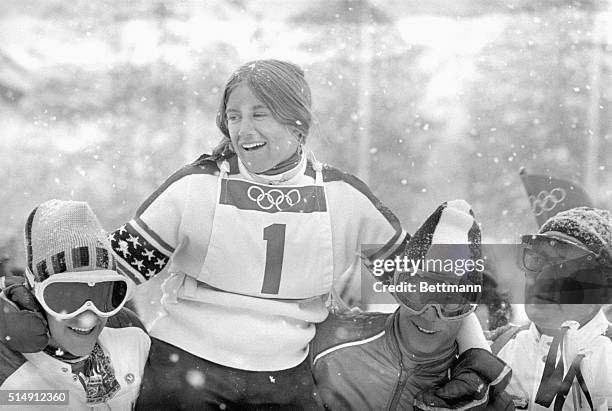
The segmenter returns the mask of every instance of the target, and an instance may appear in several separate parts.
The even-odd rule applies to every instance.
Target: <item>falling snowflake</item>
[[[200,389],[204,387],[205,383],[205,377],[204,375],[201,371],[193,369],[188,371],[187,372],[185,378],[190,385],[194,388],[196,389]]]

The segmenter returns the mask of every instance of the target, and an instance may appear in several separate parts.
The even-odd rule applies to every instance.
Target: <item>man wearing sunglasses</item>
[[[333,410],[409,410],[416,409],[433,410],[456,409],[466,410],[489,409],[513,409],[511,401],[500,395],[512,372],[504,363],[484,349],[476,348],[468,349],[457,358],[458,350],[456,341],[462,322],[472,314],[480,297],[480,292],[461,291],[437,293],[420,292],[422,288],[452,288],[463,289],[482,284],[482,273],[475,270],[439,270],[435,272],[415,268],[410,272],[396,271],[395,284],[415,291],[393,293],[399,307],[393,314],[369,313],[333,315],[317,327],[317,332],[311,351],[313,372],[321,398],[327,408]],[[455,261],[480,258],[480,232],[469,205],[461,199],[441,204],[410,240],[403,254],[409,260],[433,261],[438,259]],[[448,384],[450,374],[454,381]]]
[[[612,407],[612,330],[602,310],[603,305],[610,303],[612,294],[612,214],[607,211],[585,207],[578,207],[557,214],[544,223],[537,234],[523,236],[518,255],[518,263],[525,275],[525,307],[527,315],[532,322],[525,330],[510,330],[498,337],[493,346],[502,347],[498,355],[513,368],[513,376],[507,391],[514,397],[517,408],[535,410],[607,410]]]
[[[28,303],[33,309],[31,315],[42,316],[47,328],[39,330],[41,339],[48,339],[48,346],[42,351],[22,354],[12,350],[10,335],[0,345],[0,389],[11,394],[2,405],[18,405],[20,409],[48,407],[54,404],[63,409],[132,409],[138,395],[141,378],[151,342],[137,319],[121,311],[130,293],[130,283],[114,269],[110,245],[97,219],[88,205],[82,202],[50,200],[40,205],[31,212],[25,227],[26,256],[27,260],[26,277],[34,296]],[[18,284],[5,288],[1,298],[5,299],[3,307],[9,307],[10,294],[24,289]],[[37,395],[20,395],[20,390],[38,390]]]

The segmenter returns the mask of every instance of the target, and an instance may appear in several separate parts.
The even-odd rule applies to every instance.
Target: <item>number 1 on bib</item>
[[[264,228],[263,233],[263,239],[267,242],[266,249],[266,254],[264,278],[261,292],[267,294],[278,294],[279,291],[284,253],[286,224],[273,224]]]

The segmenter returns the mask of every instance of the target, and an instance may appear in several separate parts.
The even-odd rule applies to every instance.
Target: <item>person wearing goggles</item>
[[[124,277],[112,270],[93,271],[57,274],[48,278],[41,283],[33,282],[34,294],[44,310],[55,318],[63,320],[78,317],[81,313],[89,311],[102,318],[108,318],[119,312],[124,305],[128,297],[128,291],[131,283]]]
[[[41,282],[33,281],[32,273],[26,270],[37,301],[47,314],[47,321],[51,338],[50,344],[62,350],[78,356],[85,356],[91,352],[99,336],[106,324],[108,318],[118,313],[123,307],[128,297],[128,291],[130,284],[125,277],[112,270],[103,270],[61,273],[49,277]]]
[[[430,290],[440,289],[442,292],[408,292],[396,293],[395,297],[400,306],[398,315],[400,328],[408,337],[405,341],[406,346],[414,353],[425,355],[442,352],[453,345],[463,320],[475,311],[481,292],[474,292],[446,291],[453,285],[459,285],[459,276],[417,270],[416,273],[396,275],[396,284],[403,283],[407,286],[413,285],[412,290],[432,289]],[[481,276],[474,280],[474,285],[481,284]]]
[[[132,409],[138,396],[145,363],[149,353],[150,339],[134,314],[122,309],[131,291],[131,282],[115,271],[109,242],[91,208],[84,202],[50,200],[40,205],[32,211],[26,223],[25,236],[27,266],[25,271],[27,282],[25,288],[19,277],[7,280],[0,301],[3,314],[0,318],[8,334],[0,343],[0,390],[20,390],[63,391],[49,400],[66,409]],[[20,399],[20,409],[40,408],[42,398],[26,397]],[[28,345],[45,347],[24,351],[23,347]],[[20,335],[29,335],[31,341],[20,341]],[[12,347],[16,344],[20,352]]]
[[[499,356],[513,368],[513,377],[507,390],[515,399],[517,408],[539,410],[551,409],[558,410],[608,410],[612,405],[612,329],[601,308],[610,303],[612,294],[612,214],[608,211],[586,207],[577,207],[557,214],[544,223],[537,234],[522,236],[517,255],[518,266],[525,273],[525,311],[531,323],[521,329],[516,327],[508,330],[492,345],[500,347]]]
[[[414,291],[392,293],[399,306],[394,313],[365,313],[333,314],[317,328],[317,333],[311,347],[312,368],[321,399],[328,409],[375,410],[434,410],[457,409],[467,410],[486,409],[512,409],[512,402],[502,392],[512,372],[504,363],[484,349],[470,348],[459,355],[457,339],[464,321],[477,321],[473,313],[480,296],[477,285],[481,285],[483,275],[476,271],[428,271],[416,269],[409,273],[396,271],[393,285]],[[416,259],[442,258],[454,260],[465,257],[474,258],[480,255],[480,232],[468,204],[461,199],[442,204],[426,221],[407,244],[404,254],[407,258]],[[449,383],[449,375],[461,383],[457,384]],[[440,291],[424,292],[423,289]]]

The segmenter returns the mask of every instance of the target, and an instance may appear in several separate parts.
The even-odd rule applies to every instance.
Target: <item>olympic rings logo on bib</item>
[[[566,191],[562,188],[554,188],[549,192],[545,190],[539,192],[537,196],[529,196],[532,212],[537,216],[550,211],[554,209],[558,204],[564,201],[567,195]]]
[[[292,207],[301,202],[301,196],[298,189],[292,189],[285,193],[278,189],[271,189],[265,192],[260,186],[250,186],[247,192],[248,197],[251,201],[256,202],[259,207],[264,210],[269,210],[274,207],[279,212]]]

